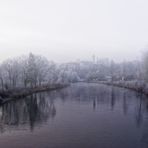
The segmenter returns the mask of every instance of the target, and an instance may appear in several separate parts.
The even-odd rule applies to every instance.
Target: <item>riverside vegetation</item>
[[[70,83],[82,81],[97,82],[102,82],[105,84],[123,87],[132,89],[143,93],[148,95],[148,52],[146,52],[142,58],[142,60],[123,62],[117,63],[112,60],[104,59],[98,59],[95,55],[91,61],[80,61],[58,64],[52,61],[50,61],[44,57],[39,55],[35,55],[31,53],[29,55],[25,56],[18,57],[13,59],[9,59],[1,63],[0,68],[0,102],[3,103],[8,101],[14,98],[19,98],[24,97],[33,93],[42,91],[59,89],[68,86]]]

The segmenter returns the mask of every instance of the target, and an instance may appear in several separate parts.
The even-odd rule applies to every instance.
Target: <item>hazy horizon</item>
[[[1,25],[0,30],[0,62],[8,58],[27,54],[31,52],[35,54],[41,54],[51,60],[58,62],[62,62],[75,61],[79,59],[86,60],[92,60],[92,55],[96,55],[99,58],[108,58],[116,61],[133,60],[140,59],[142,51],[148,47],[148,22],[146,18],[148,17],[148,8],[147,10],[148,1],[144,0],[126,0],[122,1],[114,0],[77,0],[73,1],[63,0],[64,1],[57,0],[53,1],[49,0],[29,0],[23,1],[15,0],[11,1],[7,0],[2,0],[0,4],[0,21]]]

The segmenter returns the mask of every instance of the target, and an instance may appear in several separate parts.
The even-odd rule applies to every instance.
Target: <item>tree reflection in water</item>
[[[32,131],[36,126],[40,126],[47,122],[49,118],[54,118],[56,114],[56,109],[59,111],[63,107],[57,108],[62,104],[67,102],[67,103],[64,107],[67,105],[71,105],[74,101],[76,105],[75,107],[79,106],[79,108],[86,105],[87,111],[91,112],[91,106],[94,113],[98,119],[98,112],[104,113],[107,115],[113,115],[113,114],[121,116],[121,120],[124,122],[131,122],[131,120],[134,121],[135,126],[138,130],[143,129],[141,139],[144,143],[148,143],[148,100],[146,96],[140,94],[130,90],[126,89],[108,86],[103,85],[93,84],[80,83],[78,84],[74,84],[67,88],[61,90],[41,93],[35,94],[22,100],[18,100],[10,102],[0,107],[0,129],[3,133],[5,130],[12,129],[12,127],[19,127],[23,125],[21,128],[29,125],[29,127]],[[57,100],[63,102],[61,104],[57,104]],[[64,112],[62,111],[63,114],[59,115],[64,117]],[[69,116],[71,113],[69,110]],[[119,124],[122,122],[120,120]]]
[[[57,91],[54,97],[62,99],[63,101],[70,100],[82,102],[86,102],[88,103],[92,102],[92,106],[94,110],[101,105],[107,106],[110,105],[112,111],[114,111],[114,108],[120,107],[121,106],[123,113],[126,116],[128,113],[128,109],[131,113],[131,110],[134,110],[135,115],[135,119],[137,126],[140,126],[142,123],[144,113],[147,112],[148,108],[147,110],[148,103],[146,103],[147,97],[143,95],[127,89],[109,86],[102,85],[92,84],[87,85],[82,83],[83,84],[80,84],[75,87],[75,85],[72,85],[71,88],[67,88],[63,90]],[[117,103],[117,107],[116,105]]]
[[[36,125],[40,125],[42,122],[46,122],[49,118],[54,118],[56,114],[56,109],[54,104],[54,100],[47,97],[46,98],[44,93],[39,93],[41,94],[35,94],[24,99],[13,101],[1,106],[0,111],[1,111],[0,118],[0,122],[1,124],[0,129],[2,133],[4,130],[5,125],[8,126],[18,126],[22,124],[28,124],[30,125],[30,129],[33,130]]]

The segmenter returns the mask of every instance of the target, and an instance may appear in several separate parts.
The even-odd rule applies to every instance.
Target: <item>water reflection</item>
[[[120,103],[122,103],[122,110],[124,115],[127,115],[128,113],[129,108],[131,108],[135,107],[135,119],[138,126],[142,125],[143,116],[144,112],[147,112],[148,108],[148,100],[146,103],[145,99],[146,100],[145,96],[128,90],[114,87],[110,87],[102,85],[92,84],[87,85],[85,84],[80,84],[76,86],[74,85],[73,85],[69,88],[68,88],[58,91],[35,94],[31,96],[24,99],[10,102],[0,107],[0,123],[3,124],[9,125],[13,125],[17,126],[21,124],[29,123],[31,130],[33,130],[34,126],[37,124],[42,124],[40,123],[45,122],[50,118],[54,118],[56,114],[56,109],[54,103],[55,99],[60,99],[64,102],[68,100],[75,101],[79,102],[79,103],[83,102],[92,103],[93,110],[94,110],[100,105],[106,105],[106,106],[110,105],[112,111],[116,108],[116,104],[117,104],[117,108],[120,107]]]
[[[127,139],[128,141],[124,147],[125,147],[129,144],[134,143],[137,148],[141,147],[141,143],[146,147],[148,146],[148,98],[143,95],[127,89],[95,84],[90,84],[81,83],[75,84],[67,88],[61,90],[50,92],[38,93],[24,99],[10,102],[0,107],[0,129],[1,133],[6,132],[9,128],[15,131],[18,129],[24,130],[25,127],[29,127],[29,131],[35,132],[36,127],[41,127],[46,124],[48,129],[51,131],[54,126],[50,127],[50,119],[54,119],[55,122],[51,125],[55,125],[54,133],[56,138],[61,134],[66,134],[72,137],[67,136],[67,138],[71,138],[71,139],[84,137],[82,136],[85,131],[85,137],[91,140],[93,144],[96,143],[96,145],[101,147],[98,143],[99,140],[106,140],[98,139],[103,137],[110,138],[109,140],[116,143],[116,139],[118,139],[117,144],[121,140],[119,135],[125,134]],[[65,139],[60,137],[59,140],[62,143]],[[78,134],[77,136],[75,135],[77,130]],[[122,147],[122,145],[118,145],[118,147]],[[50,133],[46,135],[51,136]],[[86,127],[83,132],[83,130],[86,125]],[[124,133],[120,133],[121,130]],[[96,141],[94,140],[96,136]],[[140,144],[139,146],[135,144]],[[135,141],[132,139],[135,138]]]
[[[39,93],[41,94],[35,94],[31,96],[24,99],[10,102],[2,106],[1,106],[0,110],[1,112],[0,117],[0,121],[1,125],[13,126],[17,126],[25,124],[30,125],[30,129],[33,130],[36,125],[42,124],[42,122],[47,122],[48,118],[54,118],[56,114],[56,110],[53,99],[48,99],[46,98],[44,93]],[[0,127],[1,132],[5,131],[4,130],[3,126]]]
[[[59,91],[55,93],[54,98],[59,98],[63,100],[64,103],[67,100],[76,101],[80,103],[82,102],[83,104],[84,102],[91,103],[92,101],[92,106],[94,110],[98,108],[97,107],[99,108],[99,106],[109,106],[111,107],[111,111],[114,111],[114,109],[120,109],[120,111],[122,111],[124,116],[128,115],[128,111],[130,112],[132,111],[134,115],[136,122],[137,126],[139,126],[142,124],[143,116],[144,114],[148,112],[148,103],[147,98],[146,96],[127,89],[114,87],[110,86],[100,85],[95,84],[91,84],[87,85],[82,83],[76,86],[74,85],[69,88]]]
[[[115,90],[114,89],[116,88],[112,87],[111,90],[111,107],[113,111],[115,105],[116,99]]]

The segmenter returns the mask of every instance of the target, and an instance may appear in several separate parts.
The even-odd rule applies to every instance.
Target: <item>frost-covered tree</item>
[[[5,61],[0,64],[0,89],[4,89],[3,90],[11,88],[22,87],[22,88],[33,87],[44,85],[50,85],[60,83],[71,83],[81,81],[106,81],[110,80],[114,81],[125,80],[141,80],[143,75],[145,75],[145,79],[148,80],[148,54],[145,54],[143,58],[143,68],[142,70],[142,65],[140,61],[125,62],[117,63],[113,61],[111,61],[107,59],[96,59],[98,60],[94,62],[92,61],[81,61],[59,64],[54,64],[56,63],[50,61],[44,57],[39,55],[36,55],[31,53],[27,56],[23,56],[13,59],[9,59]]]
[[[2,66],[0,66],[0,87],[3,91],[4,89],[4,74],[3,71],[4,73]]]
[[[12,88],[16,87],[19,80],[20,70],[19,66],[19,62],[18,59],[15,59],[11,60],[13,59],[9,59],[5,61],[4,61],[1,66],[1,67],[3,71],[3,76],[5,80],[5,85],[10,85],[8,86]]]
[[[144,53],[143,56],[143,67],[144,77],[147,82],[148,82],[148,51]]]
[[[54,74],[55,67],[54,63],[50,62],[44,57],[36,55],[34,55],[31,53],[30,53],[27,64],[27,84],[28,82],[31,87],[34,87],[38,85],[42,85],[42,83],[46,81],[46,82],[50,82],[52,81],[51,79],[55,73]]]

